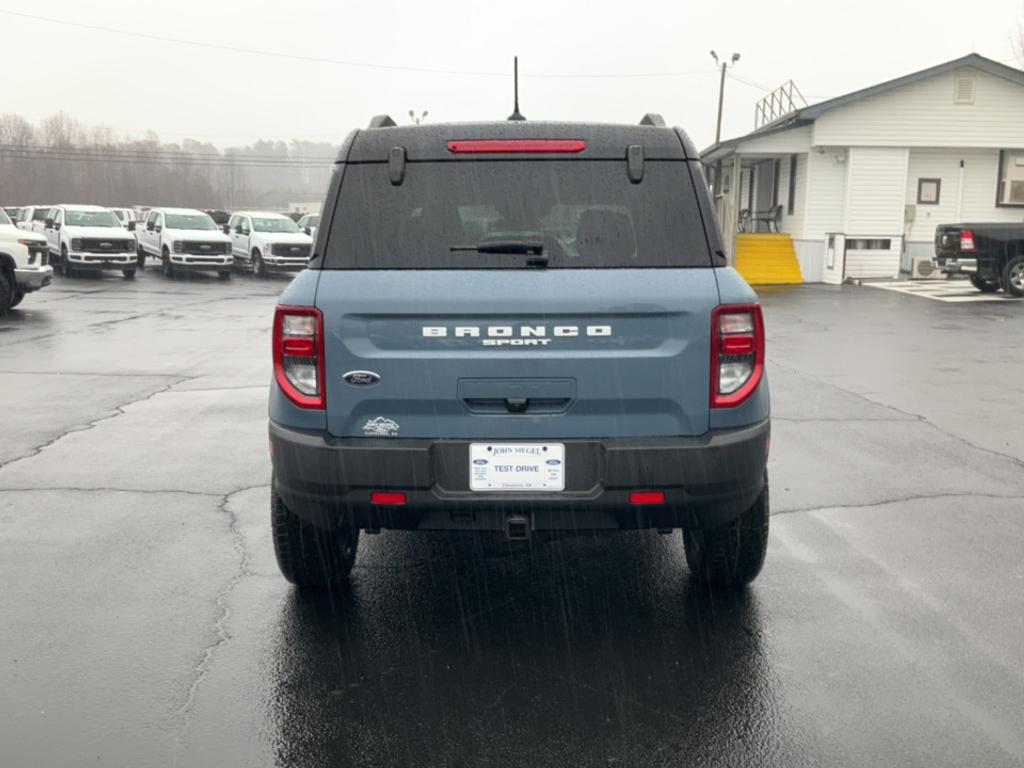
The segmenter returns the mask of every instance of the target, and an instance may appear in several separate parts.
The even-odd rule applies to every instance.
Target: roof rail
[[[667,126],[664,119],[659,113],[646,113],[640,122],[640,125],[644,126],[663,127]]]
[[[377,115],[371,118],[368,128],[370,129],[379,128],[396,127],[397,123],[388,115]]]

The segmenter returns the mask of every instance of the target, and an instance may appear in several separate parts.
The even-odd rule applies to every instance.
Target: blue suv
[[[544,534],[650,529],[681,532],[692,575],[714,586],[742,586],[757,577],[765,558],[769,517],[767,462],[770,426],[763,315],[751,287],[726,263],[695,147],[684,133],[650,114],[638,126],[513,122],[398,127],[385,116],[347,137],[336,162],[309,269],[297,276],[281,297],[273,323],[274,376],[270,396],[273,538],[281,571],[293,584],[316,588],[344,583],[353,566],[361,530],[499,531],[513,541]]]

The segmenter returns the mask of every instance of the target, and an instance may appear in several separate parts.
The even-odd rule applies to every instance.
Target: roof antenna
[[[507,119],[510,121],[524,121],[527,119],[519,112],[518,89],[518,57],[514,56],[514,111]]]

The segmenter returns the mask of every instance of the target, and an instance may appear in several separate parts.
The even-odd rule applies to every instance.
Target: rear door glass
[[[680,161],[647,161],[643,181],[635,185],[628,180],[624,161],[510,161],[409,162],[403,184],[391,185],[386,163],[350,164],[345,168],[337,211],[325,246],[324,269],[489,269],[522,267],[525,260],[509,254],[479,253],[465,247],[507,242],[541,244],[550,268],[637,268],[708,267],[713,265],[687,163]]]

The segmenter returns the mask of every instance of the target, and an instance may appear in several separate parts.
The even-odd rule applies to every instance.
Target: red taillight
[[[402,492],[373,492],[371,495],[371,504],[378,505],[393,505],[398,506],[406,504],[407,498],[406,493]]]
[[[960,242],[960,251],[976,251],[976,245],[973,231],[968,230],[961,231]]]
[[[735,407],[746,401],[759,386],[764,372],[765,345],[763,317],[760,305],[755,303],[743,305],[723,305],[715,308],[712,314],[711,353],[711,408]]]
[[[325,409],[324,372],[324,349],[323,316],[317,308],[278,306],[275,312],[273,331],[273,355],[275,379],[285,396],[298,407],[306,409]]]
[[[538,139],[528,140],[461,140],[449,141],[447,145],[448,151],[453,153],[486,154],[513,154],[526,153],[537,154],[560,153],[579,153],[586,149],[586,142],[582,140]]]
[[[635,506],[654,505],[661,505],[665,503],[665,493],[662,491],[648,491],[644,492],[630,492],[630,503]]]

